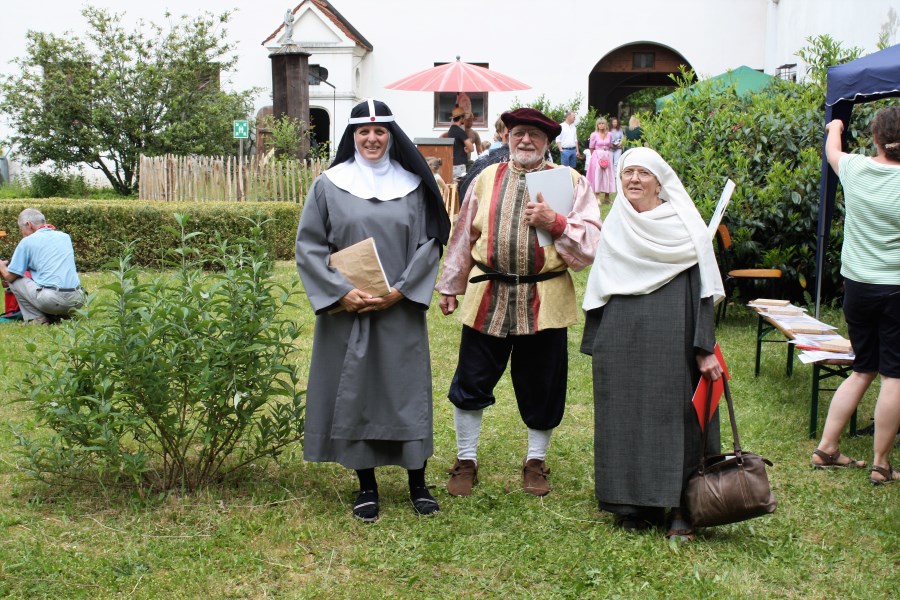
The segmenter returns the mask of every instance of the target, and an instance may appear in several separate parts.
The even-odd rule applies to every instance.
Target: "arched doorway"
[[[329,114],[325,109],[314,107],[310,107],[310,120],[309,124],[312,129],[310,149],[314,152],[319,148],[326,144],[330,146],[329,142],[331,139],[331,118]],[[329,151],[333,153],[334,149],[329,148]]]
[[[679,73],[679,66],[692,67],[679,53],[665,46],[648,42],[639,42],[622,46],[608,53],[596,64],[589,77],[588,103],[600,113],[627,119],[630,115],[620,114],[620,102],[639,90],[651,87],[676,87],[669,75]]]

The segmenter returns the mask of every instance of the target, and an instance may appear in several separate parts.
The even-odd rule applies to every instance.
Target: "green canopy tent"
[[[656,111],[661,110],[665,103],[670,101],[680,94],[690,92],[701,86],[711,86],[723,90],[733,86],[739,95],[744,95],[761,90],[768,86],[775,79],[771,76],[746,66],[745,65],[699,82],[683,90],[679,90],[656,99]]]

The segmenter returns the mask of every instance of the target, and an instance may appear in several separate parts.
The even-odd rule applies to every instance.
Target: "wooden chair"
[[[459,212],[458,183],[451,183],[446,186],[447,191],[443,194],[445,207],[452,221],[454,216]]]
[[[778,269],[759,268],[747,269],[731,269],[731,258],[730,253],[732,246],[730,233],[726,225],[720,224],[716,233],[716,237],[719,250],[719,266],[724,286],[725,298],[720,304],[716,316],[716,323],[725,316],[728,302],[740,281],[764,282],[767,287],[767,297],[773,297],[775,285],[782,276],[782,271]]]

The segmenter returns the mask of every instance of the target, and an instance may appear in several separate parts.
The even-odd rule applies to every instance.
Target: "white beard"
[[[515,163],[523,168],[531,168],[537,166],[543,159],[543,155],[536,150],[538,149],[530,150],[517,150],[511,154],[511,157],[514,163]]]

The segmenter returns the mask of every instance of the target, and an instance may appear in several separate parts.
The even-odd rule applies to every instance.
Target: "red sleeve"
[[[558,213],[556,215],[555,223],[551,227],[549,231],[553,239],[555,239],[561,236],[565,229],[567,225],[567,219],[565,215]]]

